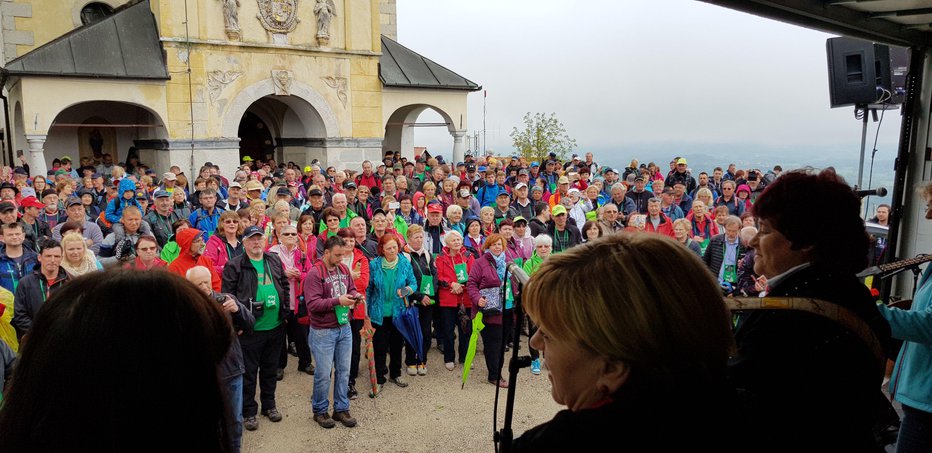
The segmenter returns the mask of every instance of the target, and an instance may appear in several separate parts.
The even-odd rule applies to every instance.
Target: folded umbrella
[[[366,357],[368,362],[369,374],[371,386],[370,397],[375,398],[379,392],[376,369],[374,358],[374,344],[373,339],[375,331],[369,318],[367,317],[360,332],[361,337],[366,340]]]
[[[485,326],[482,321],[483,314],[480,310],[472,321],[472,331],[470,336],[468,348],[463,367],[462,382],[461,390],[465,387],[476,352],[479,333]]]
[[[420,327],[418,307],[411,305],[402,308],[400,316],[393,317],[392,323],[407,342],[410,347],[413,347],[419,363],[425,362],[426,360],[423,342],[423,335]]]

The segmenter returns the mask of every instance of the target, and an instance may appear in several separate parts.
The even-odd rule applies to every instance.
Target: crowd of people
[[[12,292],[14,338],[0,337],[0,358],[14,357],[20,342],[26,343],[45,302],[86,275],[118,268],[138,271],[163,270],[192,282],[209,300],[215,300],[232,325],[229,351],[217,362],[234,416],[224,431],[238,452],[243,429],[258,430],[260,415],[272,422],[283,420],[276,403],[276,386],[293,355],[299,371],[313,375],[312,418],[323,428],[357,426],[349,406],[361,391],[374,399],[389,384],[401,390],[428,373],[427,350],[436,345],[444,361],[429,372],[452,372],[464,366],[471,329],[469,319],[483,313],[481,336],[488,383],[506,389],[510,384],[502,374],[503,355],[513,330],[515,301],[520,292],[506,276],[507,264],[516,263],[530,275],[570,271],[549,263],[564,253],[559,262],[582,273],[592,255],[579,256],[583,248],[615,264],[632,279],[644,279],[659,266],[701,263],[717,286],[710,290],[702,273],[696,280],[706,302],[724,295],[758,296],[775,287],[773,256],[761,255],[763,236],[788,224],[776,223],[774,211],[760,211],[756,204],[766,189],[785,178],[779,165],[768,171],[737,169],[734,164],[694,174],[684,157],[674,157],[666,168],[633,160],[625,169],[599,165],[590,153],[561,161],[554,153],[540,162],[518,157],[469,157],[453,164],[425,153],[410,159],[388,151],[381,162],[364,161],[360,169],[245,160],[232,174],[221,174],[219,167],[207,161],[191,181],[178,166],[160,175],[134,158],[118,166],[108,154],[97,167],[86,161],[74,169],[69,157],[56,160],[48,175],[29,176],[28,166],[2,170],[0,189],[0,295]],[[728,327],[723,310],[700,312],[710,323],[694,335],[713,335],[712,349],[657,349],[675,363],[690,354],[696,360],[720,363],[730,341],[719,334]],[[357,385],[363,329],[374,328],[375,386]],[[543,344],[536,321],[529,323],[533,375],[541,374]],[[400,322],[411,307],[417,307],[421,344],[410,344]],[[608,256],[620,246],[661,251],[654,264],[635,257]],[[676,371],[702,378],[686,387],[702,391],[700,383],[718,382],[720,369],[694,370]],[[666,280],[642,289],[645,298],[680,291]],[[738,334],[754,336],[752,327],[768,321],[753,318],[737,323]],[[616,369],[604,396],[617,393],[627,374]],[[570,326],[552,318],[541,321],[546,331],[565,332]],[[638,376],[639,384],[650,390],[649,378],[667,376],[666,369]],[[532,303],[531,315],[570,316]],[[658,244],[630,239],[596,240],[639,236],[668,237]],[[536,299],[552,299],[562,291],[559,284],[551,291],[539,289]],[[688,361],[683,366],[706,366]]]

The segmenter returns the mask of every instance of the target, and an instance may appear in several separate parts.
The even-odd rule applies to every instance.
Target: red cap
[[[443,207],[441,203],[429,203],[427,207],[427,212],[432,212],[443,213]]]
[[[41,209],[45,208],[45,204],[40,202],[37,198],[33,196],[29,196],[22,199],[20,205],[24,207],[35,207]]]

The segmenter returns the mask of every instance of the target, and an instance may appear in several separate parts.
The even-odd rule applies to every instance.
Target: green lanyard
[[[41,280],[39,282],[41,292],[42,292],[43,303],[46,301],[49,296],[49,292],[51,288],[51,285],[48,287],[45,286]]]
[[[555,236],[557,240],[557,243],[559,247],[559,251],[564,251],[569,240],[569,231],[567,230],[564,231],[564,234],[562,240],[559,230],[554,229]]]

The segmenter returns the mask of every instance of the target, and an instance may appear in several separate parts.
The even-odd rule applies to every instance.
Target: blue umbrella
[[[409,345],[413,347],[419,362],[423,362],[427,360],[423,348],[423,337],[419,321],[419,312],[416,306],[410,305],[410,306],[402,308],[400,316],[394,317],[392,321],[397,330],[400,332]]]

